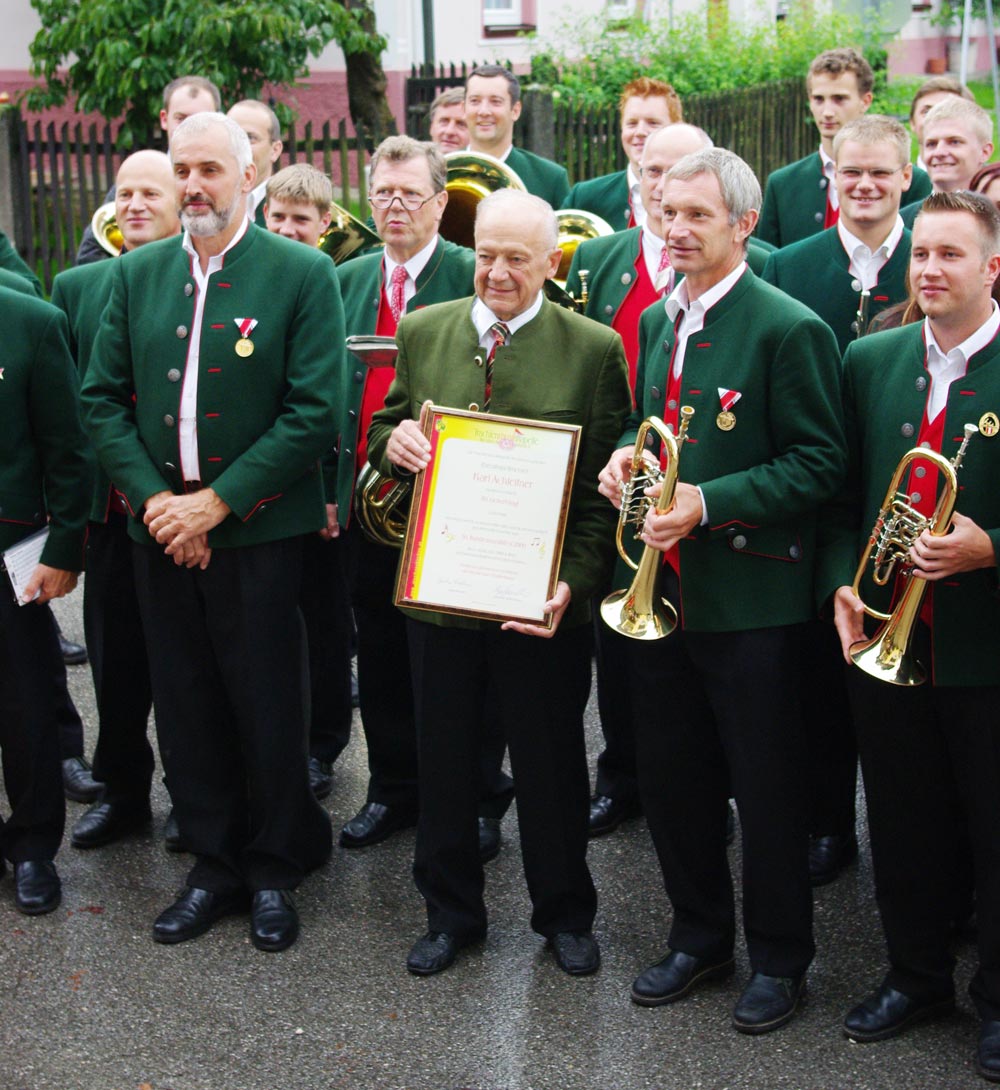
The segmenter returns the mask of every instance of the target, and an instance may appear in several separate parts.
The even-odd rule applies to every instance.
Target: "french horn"
[[[98,244],[110,255],[117,258],[121,253],[124,240],[116,218],[116,205],[113,200],[98,207],[91,220],[91,229]]]
[[[970,440],[980,429],[971,423],[964,426],[964,439],[952,460],[933,450],[917,447],[904,454],[894,471],[868,541],[859,561],[852,587],[853,593],[860,599],[860,583],[871,561],[871,577],[876,586],[885,586],[897,571],[902,586],[891,613],[881,612],[862,602],[864,612],[882,623],[872,638],[853,644],[850,654],[853,663],[872,677],[901,686],[916,686],[926,681],[926,672],[912,652],[912,641],[928,582],[911,575],[910,550],[924,529],[939,537],[948,532],[958,493],[957,475]],[[929,462],[938,469],[942,484],[932,516],[926,516],[912,506],[909,496],[899,488],[914,461]]]

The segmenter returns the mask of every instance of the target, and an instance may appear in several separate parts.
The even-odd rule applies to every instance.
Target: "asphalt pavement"
[[[958,949],[959,1011],[952,1017],[892,1041],[862,1046],[846,1041],[839,1028],[845,1011],[880,982],[885,963],[866,846],[857,865],[815,896],[817,952],[804,1011],[788,1027],[757,1039],[740,1035],[730,1027],[731,1010],[749,973],[744,948],[737,948],[737,975],[667,1007],[644,1010],[627,997],[633,976],[664,955],[670,912],[645,824],[639,819],[592,843],[589,858],[601,899],[595,928],[603,953],[603,968],[593,977],[572,979],[558,970],[540,938],[531,932],[513,809],[503,823],[504,849],[487,870],[489,937],[439,977],[415,978],[404,970],[406,952],[425,927],[423,907],[411,881],[412,830],[366,851],[335,850],[331,862],[302,885],[296,895],[303,931],[294,948],[277,955],[258,952],[249,942],[247,917],[225,918],[203,937],[171,948],[151,939],[151,922],[183,884],[190,857],[167,854],[161,837],[168,797],[156,779],[153,830],[105,848],[83,852],[69,847],[68,829],[83,807],[68,803],[67,837],[56,862],[64,882],[63,904],[50,916],[26,918],[13,909],[10,875],[0,881],[0,1090],[696,1090],[958,1090],[986,1086],[971,1067],[978,1026],[966,989],[974,957],[968,948]],[[356,720],[353,741],[335,768],[334,789],[326,804],[336,831],[363,803],[367,774],[363,734]],[[88,753],[96,740],[96,718],[89,669],[70,668],[71,689],[85,722]],[[56,608],[68,636],[82,639],[79,592]],[[599,750],[600,732],[592,705],[586,726],[592,759]],[[731,862],[737,874],[740,859],[738,835]]]

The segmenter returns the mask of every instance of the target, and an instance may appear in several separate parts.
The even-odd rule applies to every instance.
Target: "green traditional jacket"
[[[617,232],[628,230],[631,216],[631,208],[627,170],[617,172],[577,183],[573,186],[562,205],[563,208],[588,211],[602,218]]]
[[[545,200],[555,209],[561,208],[569,192],[569,179],[565,168],[543,157],[517,147],[512,148],[505,162],[521,179],[527,191]]]
[[[597,493],[597,477],[613,450],[631,402],[625,359],[619,337],[603,326],[545,300],[538,315],[514,334],[509,345],[499,348],[494,361],[491,413],[582,426],[558,579],[569,584],[572,598],[561,624],[571,626],[588,622],[590,599],[610,570],[615,520],[614,508]],[[394,468],[383,455],[392,429],[404,419],[417,419],[424,400],[460,409],[484,402],[485,370],[475,359],[483,354],[471,315],[473,298],[465,298],[406,315],[396,331],[399,350],[395,377],[383,408],[375,414],[368,437],[371,462],[383,473],[393,476]],[[487,622],[421,611],[417,619],[450,626],[482,628]]]
[[[828,180],[822,171],[822,161],[818,151],[771,173],[768,179],[756,237],[781,248],[823,231],[826,213]],[[914,166],[910,188],[903,195],[903,206],[921,202],[931,191],[930,179],[923,169]]]
[[[802,622],[814,616],[813,593],[816,518],[819,507],[841,487],[847,460],[840,398],[840,361],[832,331],[807,308],[746,271],[730,292],[707,312],[704,330],[688,339],[679,401],[696,409],[679,461],[679,480],[701,487],[709,520],[679,543],[682,625],[691,631],[734,631]],[[670,359],[674,345],[674,325],[662,307],[649,307],[641,316],[637,390],[639,405],[619,446],[633,444],[640,421],[651,415],[664,416]],[[720,389],[742,395],[732,407],[736,425],[728,431],[719,428]]]
[[[351,516],[366,367],[347,351],[344,358],[341,388],[343,394],[340,418],[340,440],[334,481],[327,477],[328,497],[337,497],[339,522],[346,527]],[[446,302],[469,295],[474,289],[475,256],[472,251],[439,238],[436,248],[416,281],[416,293],[407,304],[406,312],[410,313],[436,303]],[[345,311],[347,336],[375,334],[383,285],[383,255],[380,251],[345,264],[339,272]]]
[[[862,284],[849,273],[850,258],[843,246],[837,228],[833,227],[817,235],[773,252],[768,258],[762,278],[806,305],[828,324],[836,336],[841,354],[858,335],[857,326]],[[867,312],[868,323],[884,310],[906,300],[911,239],[910,231],[904,229],[900,242],[879,274],[877,283],[870,293]]]
[[[42,297],[43,293],[41,284],[37,277],[16,251],[6,234],[0,231],[0,269],[9,271],[28,281],[32,288],[33,293],[38,297]]]
[[[342,305],[335,266],[323,252],[250,226],[208,283],[201,334],[196,421],[201,479],[233,510],[207,537],[211,547],[236,547],[280,539],[320,529],[326,524],[323,487],[318,461],[335,438],[345,337]],[[144,501],[159,491],[183,492],[178,430],[181,396],[197,290],[189,255],[177,237],[148,244],[114,261],[111,290],[83,385],[84,419],[102,464],[136,517],[129,532],[139,543],[154,543],[140,520]],[[244,357],[234,350],[240,337],[236,319],[257,319],[250,337],[255,351]]]
[[[907,205],[901,209],[900,214],[906,228],[912,232],[915,220],[921,209],[923,204],[923,198],[919,202]]]
[[[111,292],[112,274],[115,268],[115,262],[98,262],[68,269],[58,274],[54,280],[51,302],[66,314],[69,327],[69,347],[75,361],[80,382],[86,374],[103,311]],[[95,457],[94,487],[89,517],[91,521],[107,522],[111,483]]]
[[[873,527],[895,469],[905,453],[916,446],[925,410],[928,387],[922,322],[868,336],[850,346],[844,358],[844,401],[850,463],[847,482],[837,503],[826,510],[821,524],[821,549],[817,577],[817,599],[823,604],[838,587],[852,584],[859,559]],[[994,686],[1000,684],[1000,600],[996,565],[956,575],[933,583],[932,668],[934,685]],[[977,424],[988,411],[1000,417],[1000,336],[970,358],[966,375],[951,382],[947,400],[942,454],[953,458],[967,422]],[[1000,435],[979,434],[972,439],[958,475],[960,490],[955,510],[969,517],[990,536],[995,554],[1000,556]],[[887,612],[892,580],[886,588],[874,587],[868,572],[861,585],[861,598],[875,608]]]
[[[0,286],[0,316],[5,342],[0,362],[0,551],[49,524],[49,535],[40,560],[51,567],[76,572],[83,568],[86,521],[91,485],[91,468],[79,412],[77,379],[67,344],[65,318],[58,309],[24,292]]]

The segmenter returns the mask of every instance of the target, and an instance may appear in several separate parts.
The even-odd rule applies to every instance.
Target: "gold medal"
[[[979,421],[979,432],[985,437],[994,437],[1000,430],[1000,419],[997,414],[991,411],[983,414]]]
[[[235,344],[235,350],[238,355],[245,358],[251,356],[254,351],[254,346],[252,341],[247,337],[243,337]]]
[[[730,431],[735,427],[736,421],[735,414],[727,410],[721,412],[717,415],[716,422],[718,428],[723,431]]]

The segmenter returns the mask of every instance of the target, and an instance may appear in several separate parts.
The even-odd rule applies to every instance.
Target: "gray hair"
[[[369,166],[369,179],[373,179],[378,165],[383,159],[392,163],[406,162],[419,158],[426,158],[433,191],[436,195],[445,189],[447,181],[447,168],[443,155],[435,143],[427,141],[419,141],[405,135],[396,135],[385,138],[374,151]]]
[[[678,161],[665,177],[665,182],[672,180],[690,180],[702,174],[711,174],[716,177],[724,205],[727,209],[729,225],[734,225],[750,211],[759,211],[762,201],[761,185],[749,165],[733,152],[723,148],[711,147],[689,154]]]
[[[236,160],[240,173],[244,172],[253,162],[252,152],[249,140],[243,129],[234,121],[222,113],[214,112],[204,112],[188,116],[174,132],[170,150],[171,162],[173,162],[173,143],[181,136],[202,136],[214,127],[222,127],[228,135],[230,150]]]
[[[558,247],[558,225],[556,215],[549,203],[538,197],[522,191],[506,188],[494,191],[480,201],[476,210],[476,226],[484,212],[495,209],[511,221],[521,221],[527,212],[541,217],[544,233],[544,242],[547,250],[552,250]]]

